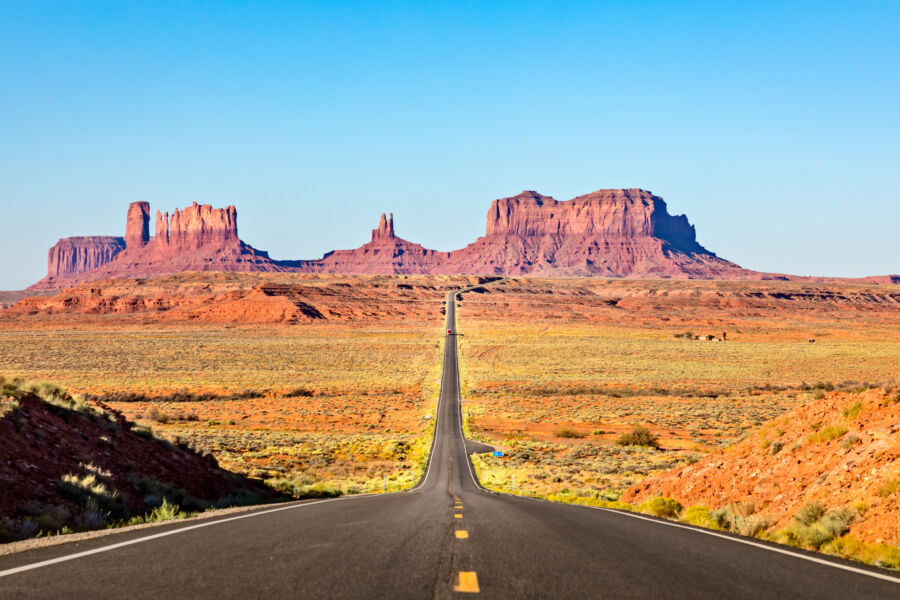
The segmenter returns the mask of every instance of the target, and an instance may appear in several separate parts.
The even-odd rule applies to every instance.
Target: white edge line
[[[322,503],[368,497],[384,496],[380,494],[364,494],[319,500],[311,502],[302,502],[272,509],[215,520],[188,526],[100,547],[55,558],[28,564],[0,571],[0,577],[6,576],[80,558],[180,533],[242,519],[310,506]]]
[[[526,496],[512,494],[490,490],[482,486],[474,473],[469,455],[465,450],[465,438],[462,431],[462,404],[460,395],[458,399],[459,413],[459,432],[462,440],[466,460],[474,485],[485,493],[546,503],[553,505],[594,509],[618,515],[630,517],[661,525],[665,525],[695,532],[797,558],[843,570],[895,583],[900,585],[900,577],[868,570],[809,555],[798,553],[788,549],[757,542],[742,537],[727,535],[711,530],[647,516],[627,511],[586,505],[557,502]],[[457,377],[459,377],[458,360],[457,358]],[[838,557],[834,557],[838,560],[845,560]]]

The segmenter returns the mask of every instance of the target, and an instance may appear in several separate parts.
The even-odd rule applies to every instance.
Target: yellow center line
[[[467,539],[469,536],[467,530],[456,530],[455,533],[455,537],[458,539]]]
[[[462,519],[463,517],[463,515],[461,514],[454,514],[454,518],[458,519]]]
[[[458,584],[454,586],[453,591],[460,592],[479,593],[480,591],[476,572],[472,571],[460,571],[458,578]]]

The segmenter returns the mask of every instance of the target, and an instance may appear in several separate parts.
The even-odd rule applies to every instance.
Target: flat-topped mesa
[[[126,226],[125,243],[128,248],[137,248],[143,246],[149,242],[149,227],[150,207],[149,202],[134,202],[129,205],[127,217]]]
[[[669,216],[665,201],[649,192],[641,189],[604,189],[561,202],[533,191],[526,191],[516,196],[495,200],[489,210],[486,231],[487,236],[514,236],[534,238],[547,235],[560,236],[597,237],[607,239],[632,239],[654,237],[665,241],[675,248],[687,252],[707,252],[696,241],[695,231],[684,215]]]
[[[80,236],[60,239],[48,252],[48,277],[63,277],[97,268],[111,261],[119,253],[125,249],[125,241],[123,237],[107,236]]]
[[[382,213],[381,215],[379,224],[377,228],[372,230],[372,237],[371,241],[374,242],[378,240],[390,240],[395,239],[393,216],[391,212],[389,217]]]
[[[236,208],[232,205],[220,210],[208,205],[199,205],[195,202],[183,210],[175,209],[170,218],[169,212],[163,214],[157,211],[154,243],[158,246],[171,246],[182,249],[198,249],[204,246],[238,240]]]

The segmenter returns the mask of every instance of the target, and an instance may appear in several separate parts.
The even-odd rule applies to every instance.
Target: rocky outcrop
[[[237,214],[234,206],[229,206],[223,209],[216,209],[209,205],[199,205],[195,202],[192,206],[181,210],[176,209],[170,217],[167,212],[163,217],[157,211],[156,237],[154,241],[158,249],[167,246],[180,250],[201,248],[205,246],[218,245],[238,240],[237,225]]]
[[[725,449],[714,452],[698,462],[643,481],[625,491],[623,501],[637,503],[660,494],[677,499],[685,506],[701,504],[713,509],[748,500],[778,528],[789,526],[800,509],[809,503],[820,502],[828,508],[865,506],[851,526],[851,533],[866,541],[887,541],[894,544],[900,543],[900,493],[884,493],[900,479],[900,403],[894,401],[894,394],[877,388],[856,394],[834,392],[804,405],[763,426],[747,438]]]
[[[696,241],[695,231],[684,215],[669,216],[664,200],[641,189],[611,189],[598,191],[565,202],[561,202],[533,191],[526,191],[514,197],[495,200],[489,210],[485,237],[507,236],[540,237],[549,235],[583,237],[600,236],[606,239],[656,237],[683,251],[706,252]]]
[[[125,241],[123,237],[103,236],[67,237],[60,240],[48,252],[48,277],[63,278],[95,269],[112,261],[125,247]]]
[[[372,241],[381,240],[395,239],[393,219],[393,214],[391,213],[389,217],[382,213],[378,227],[372,230]]]
[[[51,251],[49,275],[28,289],[33,290],[57,289],[82,283],[119,277],[145,277],[191,271],[283,271],[291,269],[269,258],[267,253],[253,248],[239,239],[237,231],[237,214],[234,206],[219,209],[196,203],[182,210],[176,209],[171,215],[157,211],[154,238],[149,237],[150,207],[146,202],[131,203],[127,214],[125,238],[69,238],[61,241]],[[96,240],[108,240],[109,250],[101,254],[99,248],[78,240]],[[79,258],[87,255],[94,257],[93,261]],[[68,257],[77,254],[77,260]]]
[[[372,230],[372,240],[355,250],[337,250],[325,254],[322,259],[298,262],[294,270],[304,272],[327,273],[392,274],[418,274],[439,273],[441,267],[448,260],[450,253],[431,250],[396,236],[394,230],[393,213],[389,216],[382,214],[377,228]]]
[[[672,216],[661,198],[641,189],[601,190],[564,202],[527,190],[516,196],[493,201],[488,214],[486,235],[464,249],[452,252],[447,268],[451,271],[505,274],[531,274],[596,275],[617,277],[746,278],[748,273],[733,263],[721,259],[697,243],[695,231],[684,215]]]
[[[145,245],[149,242],[149,216],[150,206],[148,202],[135,202],[130,204],[127,216],[125,240],[126,247],[131,248],[139,248]]]
[[[95,258],[71,261],[53,260],[47,277],[28,289],[58,289],[62,286],[115,277],[141,277],[190,271],[258,271],[371,274],[434,274],[588,276],[649,278],[766,279],[831,281],[835,278],[799,277],[750,271],[717,256],[698,243],[695,230],[685,215],[670,215],[662,198],[642,189],[604,189],[563,202],[533,191],[493,201],[488,212],[485,235],[464,248],[449,252],[434,251],[396,236],[393,215],[382,215],[370,241],[357,249],[329,251],[321,259],[276,261],[238,239],[236,208],[232,206],[220,209],[198,204],[171,213],[156,211],[155,237],[149,238],[150,206],[145,202],[132,203],[128,211],[124,251],[109,251]],[[870,280],[887,283],[898,280],[894,275]]]

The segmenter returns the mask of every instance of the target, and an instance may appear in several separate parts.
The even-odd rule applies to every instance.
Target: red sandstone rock
[[[382,212],[378,228],[372,230],[372,241],[379,239],[395,239],[393,219],[393,215],[391,212],[389,219]]]
[[[48,257],[48,277],[63,278],[72,275],[95,269],[109,262],[120,252],[125,248],[125,242],[123,238],[110,236],[87,236],[85,237],[74,237],[62,239],[49,250]]]
[[[514,197],[495,200],[489,210],[485,236],[463,249],[452,252],[448,267],[450,272],[481,273],[592,275],[623,277],[744,278],[752,273],[718,257],[697,243],[694,229],[683,215],[669,216],[664,200],[644,190],[624,190],[601,190],[563,203],[529,190]]]
[[[129,206],[124,244],[114,253],[110,251],[93,261],[75,261],[74,265],[63,272],[58,268],[59,258],[55,263],[51,249],[51,264],[47,277],[30,287],[31,290],[56,289],[81,283],[118,277],[145,277],[189,271],[284,271],[289,269],[270,259],[267,253],[255,249],[240,240],[237,233],[237,214],[234,206],[216,210],[212,206],[195,204],[182,210],[176,209],[171,215],[157,211],[154,239],[149,237],[149,203],[139,202]],[[57,256],[62,250],[64,259],[71,246],[78,247],[80,238],[68,238],[57,243]],[[121,240],[123,238],[97,238]]]
[[[126,247],[131,248],[143,247],[149,240],[149,202],[135,202],[130,204],[127,217],[125,239]]]
[[[149,238],[149,203],[133,203],[128,210],[124,252],[97,252],[95,258],[76,260],[62,270],[53,266],[66,262],[52,259],[48,277],[28,289],[48,289],[114,277],[141,277],[190,271],[261,271],[372,274],[527,274],[549,276],[592,276],[654,278],[749,279],[793,279],[829,281],[834,278],[797,277],[746,270],[709,252],[696,241],[695,230],[684,215],[670,216],[663,200],[647,191],[638,189],[607,189],[561,202],[531,191],[493,202],[488,213],[485,235],[463,249],[441,253],[395,236],[393,217],[383,214],[370,242],[356,249],[333,251],[316,260],[276,261],[238,239],[236,209],[232,206],[222,209],[196,204],[171,214],[156,211],[155,238]],[[876,281],[896,281],[890,275]]]

